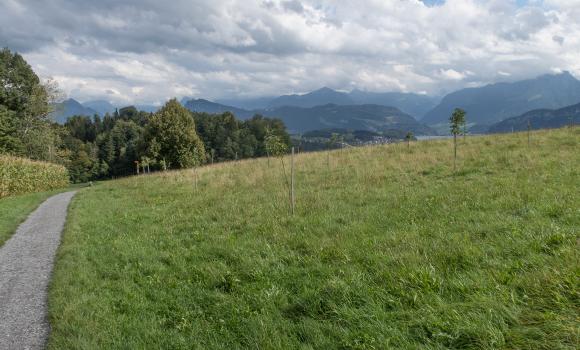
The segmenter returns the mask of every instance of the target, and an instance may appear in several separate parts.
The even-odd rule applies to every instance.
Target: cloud
[[[207,0],[162,2],[151,0],[51,0],[42,2],[31,0],[0,0],[2,4],[0,15],[0,42],[23,55],[42,76],[55,78],[66,93],[81,100],[103,98],[119,103],[160,103],[173,96],[190,96],[212,98],[268,96],[287,93],[303,92],[325,86],[346,90],[356,88],[378,91],[407,91],[437,94],[463,87],[508,79],[515,80],[530,77],[560,69],[580,76],[580,5],[576,0],[529,1],[522,6],[519,1],[493,0],[458,0],[436,1],[402,0],[379,1],[373,0]]]

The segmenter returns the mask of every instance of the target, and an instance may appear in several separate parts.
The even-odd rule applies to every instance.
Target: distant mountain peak
[[[339,92],[335,90],[326,86],[323,87],[318,89],[312,92],[313,93],[326,93],[331,92],[329,93]]]
[[[442,125],[447,123],[447,119],[455,107],[466,110],[468,122],[480,125],[490,125],[535,109],[556,109],[575,104],[580,102],[580,82],[569,71],[556,74],[546,74],[530,79],[513,82],[498,83],[475,88],[464,89],[451,93],[444,97],[440,104],[425,115],[423,121],[430,125]]]
[[[538,129],[559,128],[567,125],[574,124],[574,122],[580,120],[580,103],[577,104],[558,109],[538,109],[527,112],[519,116],[506,119],[491,126],[488,131],[492,133],[498,133],[514,131],[523,131],[530,127],[533,129]]]
[[[63,124],[66,122],[69,117],[77,115],[82,116],[92,117],[98,113],[94,110],[90,108],[85,107],[79,102],[73,98],[68,98],[60,103],[54,104],[55,110],[51,113],[51,117],[57,122]]]
[[[70,97],[66,99],[61,103],[68,103],[72,104],[81,105],[81,103],[73,98]]]
[[[559,73],[550,73],[542,75],[536,78],[536,79],[540,79],[561,80],[578,80],[568,71],[563,71]],[[535,79],[530,79],[533,80]]]
[[[99,115],[103,116],[107,114],[107,113],[112,114],[115,110],[115,106],[112,105],[109,101],[103,100],[94,100],[90,101],[87,101],[82,103],[83,106],[91,109],[96,111]]]

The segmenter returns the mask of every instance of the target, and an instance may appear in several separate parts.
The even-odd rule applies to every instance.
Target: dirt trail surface
[[[21,224],[16,232],[0,249],[0,349],[44,349],[50,329],[47,317],[47,290],[51,275],[55,254],[60,242],[60,238],[66,218],[68,205],[76,192],[69,192],[56,195],[48,199],[43,203]]]

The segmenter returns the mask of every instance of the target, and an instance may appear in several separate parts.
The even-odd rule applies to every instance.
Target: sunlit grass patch
[[[578,134],[570,129],[532,133],[532,148],[523,134],[477,137],[460,140],[457,172],[453,172],[452,143],[446,140],[402,144],[296,155],[296,214],[289,215],[287,180],[289,160],[273,158],[224,163],[193,170],[176,171],[103,183],[81,193],[74,198],[50,293],[51,348],[377,348],[576,348],[578,341],[578,229],[580,224]]]

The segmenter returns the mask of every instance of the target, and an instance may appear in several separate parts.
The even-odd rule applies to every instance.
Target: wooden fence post
[[[530,137],[531,127],[531,123],[529,119],[528,118],[527,132],[528,130],[527,134],[528,138],[528,147],[530,147]]]
[[[291,179],[290,194],[291,214],[294,215],[295,205],[294,185],[294,147],[292,147],[291,160]]]

